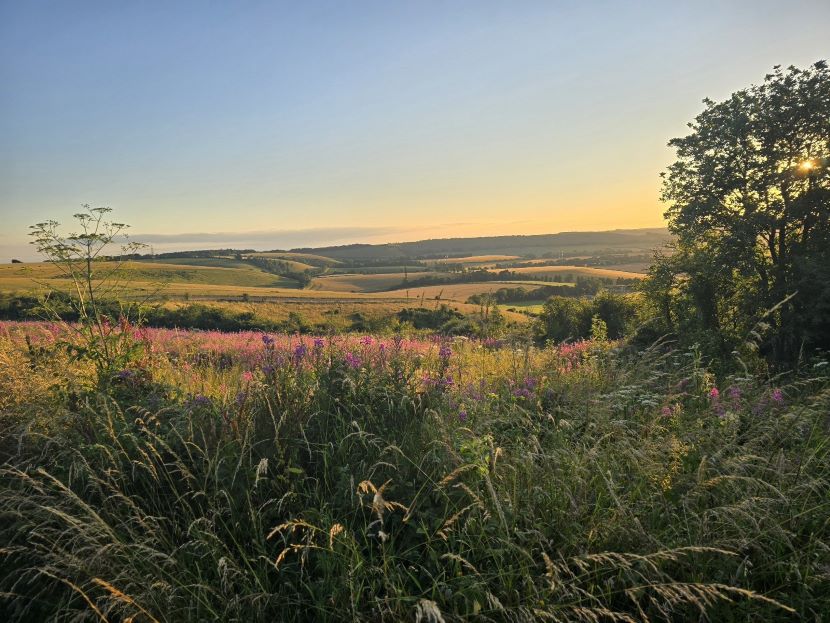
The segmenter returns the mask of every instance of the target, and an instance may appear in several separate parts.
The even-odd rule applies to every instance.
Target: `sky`
[[[160,249],[232,246],[264,249],[478,235],[548,233],[662,226],[659,174],[673,159],[667,140],[687,133],[686,124],[701,110],[703,97],[718,99],[762,79],[774,64],[805,66],[830,55],[830,3],[825,0],[653,2],[477,1],[137,2],[0,0],[0,262],[35,256],[27,241],[28,225],[50,218],[66,223],[82,204],[112,207],[114,220],[129,223],[134,237]]]

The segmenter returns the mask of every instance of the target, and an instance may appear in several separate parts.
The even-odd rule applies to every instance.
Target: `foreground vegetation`
[[[761,368],[715,379],[699,355],[659,344],[639,354],[602,340],[548,348],[496,342],[350,338],[316,339],[260,334],[191,333],[113,326],[110,345],[125,367],[111,371],[80,355],[78,333],[61,325],[6,323],[0,331],[3,486],[1,501],[3,613],[11,620],[394,620],[676,620],[704,615],[714,621],[818,619],[830,608],[830,560],[828,422],[830,386],[826,362],[816,361],[802,374],[770,379]]]

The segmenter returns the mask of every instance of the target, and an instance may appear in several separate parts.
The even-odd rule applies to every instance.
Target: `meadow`
[[[354,335],[313,336],[158,329],[115,323],[105,328],[110,360],[88,356],[104,347],[81,325],[4,321],[0,326],[0,399],[2,470],[2,611],[9,620],[221,621],[454,621],[821,620],[830,607],[829,448],[825,437],[830,396],[830,365],[818,359],[798,373],[772,377],[761,368],[717,378],[699,352],[663,342],[642,350],[602,339],[541,347],[526,340]]]

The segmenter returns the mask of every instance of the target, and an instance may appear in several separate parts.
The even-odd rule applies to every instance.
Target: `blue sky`
[[[762,78],[774,63],[805,65],[830,55],[830,2],[223,2],[0,2],[0,262],[10,254],[25,255],[27,225],[45,219],[67,220],[80,204],[107,205],[140,236],[177,247],[218,246],[219,242],[266,247],[505,233],[531,233],[661,225],[658,173],[673,156],[666,145],[701,108],[702,97],[719,98]]]

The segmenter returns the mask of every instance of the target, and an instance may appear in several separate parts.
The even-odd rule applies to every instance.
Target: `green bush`
[[[640,313],[637,300],[633,297],[601,291],[593,299],[552,296],[545,304],[537,322],[537,334],[540,339],[561,342],[570,340],[589,339],[592,335],[593,318],[597,318],[605,323],[608,338],[616,340],[631,334],[637,326]]]

